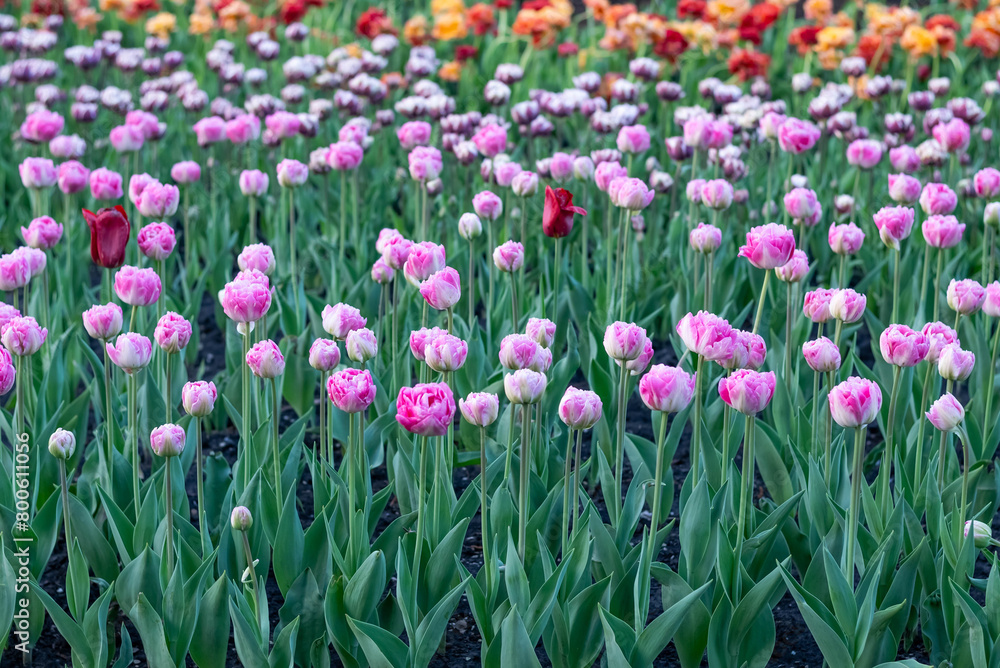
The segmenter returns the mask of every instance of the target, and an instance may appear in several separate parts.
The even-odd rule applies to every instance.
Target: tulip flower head
[[[114,279],[114,289],[116,294],[121,301],[132,306],[148,306],[155,303],[159,298],[162,288],[159,276],[152,268],[140,268],[124,265],[116,273]]]
[[[32,248],[46,250],[51,248],[57,244],[61,238],[63,233],[63,226],[47,215],[33,219],[26,228],[21,226],[21,233],[26,245]]]
[[[901,367],[911,367],[926,359],[930,344],[926,336],[921,332],[916,331],[904,325],[892,324],[881,333],[879,341],[880,349],[883,358],[888,364]]]
[[[927,337],[929,346],[925,359],[932,364],[937,364],[940,354],[944,347],[950,344],[958,344],[959,340],[956,331],[949,326],[941,322],[929,322],[922,329],[922,333]]]
[[[176,245],[176,236],[174,230],[167,223],[155,222],[142,227],[137,237],[138,246],[144,256],[153,260],[163,260],[170,256]]]
[[[402,267],[404,276],[409,284],[419,289],[422,283],[437,272],[443,270],[446,265],[446,254],[444,246],[427,241],[410,245],[406,260]]]
[[[839,348],[828,337],[821,337],[811,341],[805,342],[802,347],[803,355],[810,368],[819,373],[835,371],[840,368],[842,360]]]
[[[185,384],[182,389],[182,404],[186,412],[193,417],[206,417],[212,413],[218,394],[215,384],[210,381],[193,381]]]
[[[360,328],[350,331],[347,335],[345,341],[345,347],[349,358],[354,361],[363,364],[376,356],[378,351],[378,343],[374,333],[369,328]]]
[[[484,427],[488,426],[496,420],[499,410],[499,397],[495,394],[480,392],[469,393],[465,399],[459,399],[458,405],[459,409],[466,421],[475,426]]]
[[[926,215],[944,215],[951,214],[957,206],[957,195],[949,186],[939,183],[929,183],[925,185],[919,199],[920,206]]]
[[[547,379],[544,373],[539,372],[528,369],[520,369],[504,376],[504,387],[507,398],[513,404],[521,405],[538,403],[544,393],[547,383]]]
[[[493,257],[494,263],[498,270],[505,273],[513,273],[519,271],[523,265],[524,261],[524,246],[519,242],[510,240],[495,248],[493,252]]]
[[[952,278],[947,289],[947,302],[950,308],[964,316],[972,315],[980,309],[985,302],[986,292],[982,285],[973,279],[956,280]]]
[[[180,456],[183,452],[186,440],[186,434],[183,428],[174,424],[166,424],[152,429],[150,436],[150,447],[157,456],[167,458]]]
[[[0,334],[0,341],[9,353],[14,356],[23,357],[32,355],[39,350],[47,338],[48,330],[40,326],[32,316],[19,316],[8,321]]]
[[[246,355],[246,362],[253,374],[261,379],[273,379],[282,374],[285,368],[285,359],[276,343],[270,340],[263,340],[253,345]]]
[[[91,256],[94,263],[105,268],[118,268],[124,263],[125,251],[130,235],[130,224],[124,208],[119,205],[112,208],[100,209],[96,214],[84,209],[83,214],[91,233]]]
[[[559,238],[567,236],[572,231],[574,214],[586,215],[587,211],[581,207],[573,205],[573,194],[563,188],[554,189],[546,185],[543,213],[543,233],[550,238]]]
[[[853,289],[846,289],[835,290],[830,297],[828,307],[830,315],[834,318],[846,324],[854,323],[862,317],[865,311],[867,300],[865,295],[858,293]]]
[[[828,233],[828,240],[831,250],[838,255],[852,255],[858,252],[862,246],[865,238],[865,233],[856,225],[852,222],[839,225],[831,224]]]
[[[267,276],[262,273],[252,270],[243,271],[232,281],[226,284],[220,296],[220,301],[226,315],[239,325],[256,322],[265,316],[271,306],[271,290]]]
[[[339,303],[332,306],[328,305],[323,309],[322,316],[323,329],[336,340],[345,341],[349,332],[365,327],[367,319],[363,317],[357,308],[343,303]]]
[[[123,312],[120,306],[112,302],[104,305],[95,305],[83,312],[82,317],[85,329],[91,337],[106,342],[118,335],[123,327]]]
[[[431,275],[421,283],[419,289],[427,304],[437,310],[449,310],[457,304],[461,296],[461,277],[455,269],[450,267],[446,267]]]
[[[901,205],[909,206],[917,202],[922,191],[922,187],[919,180],[906,174],[888,174],[888,191],[891,199]]]
[[[893,207],[883,207],[873,217],[881,239],[886,246],[899,251],[901,241],[907,238],[911,233],[914,221],[914,212],[911,208],[900,206]]]
[[[643,402],[649,409],[666,413],[675,413],[684,410],[690,403],[693,397],[695,388],[695,376],[686,372],[681,368],[660,364],[652,366],[649,370],[641,379],[639,385],[640,396]]]
[[[356,413],[367,409],[374,400],[377,389],[370,371],[351,368],[347,368],[332,374],[327,382],[327,390],[329,398],[338,409],[348,413]]]
[[[966,225],[959,222],[954,215],[930,215],[923,221],[921,228],[924,238],[929,246],[936,248],[951,248],[958,245],[961,241]]]
[[[882,403],[882,391],[876,382],[853,376],[832,388],[828,396],[828,402],[833,420],[843,428],[857,428],[865,426],[873,422],[877,419]]]
[[[778,268],[788,263],[792,256],[795,249],[795,239],[793,231],[782,225],[774,223],[769,223],[765,225],[752,228],[746,235],[746,244],[740,248],[739,256],[747,258],[753,266],[765,270]]]
[[[118,335],[114,345],[106,342],[106,350],[112,362],[117,366],[130,375],[134,374],[146,367],[150,362],[152,354],[152,345],[149,339],[137,333],[131,332]]]
[[[945,345],[941,348],[937,362],[938,372],[944,379],[954,381],[963,381],[968,379],[975,367],[975,355],[970,351],[963,350],[957,342]]]
[[[710,361],[720,361],[728,360],[733,354],[737,335],[729,323],[724,319],[714,314],[704,311],[700,311],[696,314],[688,313],[676,324],[676,331],[687,349],[696,354],[701,356]]]
[[[67,460],[73,457],[76,446],[76,438],[73,432],[58,427],[52,434],[49,439],[48,446],[48,450],[53,457],[62,460]]]
[[[773,372],[760,372],[747,369],[738,369],[728,376],[724,376],[719,382],[719,394],[723,401],[739,412],[748,415],[755,415],[763,410],[769,403],[775,391],[776,379]]]
[[[925,415],[934,427],[943,432],[954,432],[962,426],[965,418],[965,410],[959,401],[950,393],[946,393],[933,403]]]
[[[89,183],[92,196],[98,200],[114,200],[119,199],[124,196],[122,175],[118,173],[102,167],[89,172]],[[124,215],[124,209],[122,209],[122,215]]]
[[[775,272],[778,279],[784,282],[791,283],[797,283],[802,281],[808,273],[809,269],[809,262],[805,252],[797,248],[788,263],[777,268]]]
[[[154,331],[154,339],[158,346],[167,354],[176,354],[186,347],[190,340],[192,333],[191,323],[177,313],[167,311],[159,320]]]

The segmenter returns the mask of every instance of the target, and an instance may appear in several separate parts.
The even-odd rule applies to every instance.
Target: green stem
[[[481,530],[483,550],[484,566],[488,568],[486,572],[488,579],[492,569],[492,565],[489,554],[491,550],[492,535],[489,533],[488,524],[489,515],[488,506],[488,490],[486,444],[486,432],[485,427],[480,426],[480,467],[481,473],[480,477],[481,505]]]
[[[128,396],[129,418],[129,436],[131,444],[133,492],[135,516],[138,520],[140,505],[139,470],[140,466],[138,448],[137,392],[137,371],[128,375]]]
[[[211,545],[208,534],[208,528],[206,522],[204,500],[203,459],[203,448],[201,434],[201,421],[199,417],[193,417],[194,422],[196,453],[197,498],[199,529],[203,550],[207,550]],[[203,553],[203,557],[208,556]]]
[[[266,627],[266,621],[263,617],[261,606],[261,599],[257,577],[255,571],[254,563],[246,531],[241,531],[244,553],[247,564],[247,569],[252,580],[252,589],[253,593],[255,614],[257,618],[259,627],[263,631]],[[268,638],[263,638],[264,645],[268,644]]]
[[[572,487],[574,494],[572,501],[572,529],[574,536],[578,528],[578,509],[579,505],[577,498],[580,488],[580,469],[582,465],[582,441],[583,433],[581,429],[576,432],[576,441],[575,464]]]
[[[703,365],[704,358],[699,354],[697,357],[697,363],[695,377],[695,389],[693,419],[695,423],[692,425],[693,431],[692,446],[690,454],[690,459],[692,479],[692,489],[698,482],[699,478],[701,442],[702,406],[702,387]]]
[[[669,413],[661,412],[661,420],[658,432],[652,508],[651,508],[650,539],[648,552],[650,560],[655,560],[654,550],[656,550],[657,544],[656,538],[659,527],[661,500],[665,436]]]
[[[754,463],[754,447],[755,417],[749,413],[746,417],[741,478],[740,507],[737,523],[737,530],[732,587],[733,593],[733,604],[738,606],[741,596],[742,572],[741,562],[747,522],[747,517],[752,505],[751,494],[753,485]]]
[[[995,379],[995,372],[997,363],[998,351],[998,345],[1000,345],[1000,324],[995,328],[991,351],[991,358],[986,389],[987,394],[985,404],[982,433],[985,443],[991,443],[990,437],[992,429],[994,423],[991,419]],[[987,458],[992,458],[992,453],[986,451]]]
[[[530,439],[529,416],[530,404],[524,404],[522,408],[522,430],[520,464],[520,474],[518,516],[518,551],[519,557],[523,564],[526,548],[526,527],[530,509],[528,508],[529,500],[528,489],[530,482]]]
[[[936,365],[928,362],[926,366],[922,388],[921,398],[918,410],[916,415],[921,416],[918,420],[918,428],[916,444],[914,475],[913,481],[914,487],[913,502],[916,503],[921,491],[923,473],[924,437],[926,421],[922,416],[925,409],[928,405],[928,397],[932,372],[936,369]]]
[[[628,371],[622,363],[620,367],[620,376],[618,402],[616,444],[614,480],[615,487],[612,491],[612,504],[614,511],[612,518],[614,525],[617,526],[622,513],[622,499],[624,448],[627,400]]]
[[[928,286],[928,282],[930,275],[930,257],[932,246],[929,244],[925,244],[924,260],[922,270],[920,297],[918,303],[918,308],[920,313],[924,313],[926,297]]]
[[[275,492],[278,498],[282,498],[280,467],[279,424],[280,414],[280,407],[278,401],[278,396],[276,379],[272,377],[271,382],[272,414],[272,453],[275,487]]]
[[[937,321],[939,314],[939,306],[940,286],[941,276],[943,269],[943,249],[938,248],[937,253],[937,262],[935,278],[933,286],[934,295],[933,302],[932,321]]]
[[[421,555],[423,546],[424,524],[424,517],[425,513],[424,508],[425,485],[427,462],[427,436],[422,436],[418,445],[420,449],[419,458],[419,471],[417,501],[416,507],[417,517],[416,540],[414,558],[413,577],[418,577],[420,573],[421,559]]]
[[[894,250],[894,260],[893,299],[891,322],[894,323],[898,322],[899,302],[900,273],[901,253],[898,248]]]
[[[164,551],[166,552],[167,564],[167,573],[172,574],[174,561],[173,526],[173,501],[171,471],[171,457],[165,458],[164,481],[166,531],[164,542]]]
[[[880,483],[884,517],[888,517],[889,509],[892,505],[890,486],[891,471],[894,460],[894,430],[902,367],[893,366],[893,380],[888,413],[882,465],[880,473]]]
[[[243,481],[244,489],[249,486],[250,476],[250,452],[251,448],[250,439],[250,370],[245,358],[250,348],[250,323],[244,323],[242,370],[242,411],[241,420],[242,424],[241,443],[241,450],[237,456],[241,463],[243,471]]]
[[[113,493],[114,487],[114,450],[112,422],[113,418],[112,413],[111,372],[111,364],[107,350],[107,341],[103,341],[104,363],[105,410],[105,422],[107,457],[107,469],[106,473],[109,493]]]
[[[760,324],[767,293],[767,289],[771,272],[771,270],[765,270],[765,274],[760,296],[757,307],[752,333],[757,334],[759,329]]]
[[[860,506],[860,489],[863,473],[864,435],[865,427],[857,427],[855,431],[855,442],[853,456],[853,462],[851,478],[851,494],[847,530],[848,534],[845,546],[845,557],[842,566],[845,575],[853,590],[855,555],[855,548],[857,540]]]
[[[343,266],[345,255],[345,249],[347,244],[346,237],[346,172],[342,170],[340,174],[339,228],[338,245],[338,264],[333,270],[333,274],[330,279],[335,281],[338,274],[337,269]]]
[[[942,431],[940,435],[939,444],[939,460],[937,480],[939,491],[943,491],[944,487],[944,482],[946,463],[946,455],[948,443],[948,432]],[[949,379],[946,384],[946,393],[951,393],[954,387],[954,381]]]
[[[64,459],[58,459],[63,520],[64,526],[64,535],[67,547],[67,555],[71,551],[73,543],[72,537],[70,513],[69,508],[69,499],[67,475],[66,462]]]
[[[574,430],[569,428],[567,434],[567,439],[564,466],[564,474],[563,481],[564,485],[561,533],[561,550],[562,558],[565,559],[568,548],[568,533],[572,475],[573,443]]]

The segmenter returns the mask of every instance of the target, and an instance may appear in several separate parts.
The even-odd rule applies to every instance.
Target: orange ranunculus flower
[[[431,5],[431,13],[436,16],[440,14],[464,13],[465,9],[464,3],[460,0],[432,0]]]
[[[104,12],[115,12],[123,10],[125,7],[125,0],[100,0],[99,5],[100,10]]]
[[[617,51],[621,50],[626,51],[632,49],[632,44],[628,34],[624,31],[613,27],[606,27],[604,35],[599,42],[597,46],[606,51]]]
[[[443,64],[438,71],[438,75],[443,81],[456,82],[460,80],[462,68],[461,63],[454,61],[450,61]]]
[[[148,34],[152,34],[165,39],[176,29],[176,18],[173,14],[166,12],[161,12],[146,20],[145,29]]]
[[[211,14],[202,12],[196,12],[191,15],[189,19],[189,31],[191,34],[200,35],[209,33],[213,27],[213,19]]]
[[[908,25],[904,31],[900,41],[901,47],[908,52],[912,59],[933,55],[937,52],[937,40],[932,32],[918,25]]]
[[[892,50],[892,39],[876,34],[869,33],[864,35],[858,40],[857,49],[857,54],[863,57],[870,66],[874,65],[877,70],[888,61]]]
[[[817,51],[844,49],[855,41],[855,34],[852,28],[828,26],[819,31],[816,36],[817,43],[815,47]]]
[[[404,38],[411,46],[419,46],[425,44],[429,37],[428,28],[428,23],[426,17],[418,14],[411,17],[404,25],[403,32]]]
[[[250,14],[250,8],[246,3],[241,0],[236,0],[226,5],[218,14],[221,27],[228,32],[237,32],[240,28],[242,23]]]
[[[496,24],[495,14],[491,5],[480,2],[470,7],[466,13],[466,19],[468,24],[472,29],[474,35],[479,36],[485,35],[495,30]]]
[[[734,49],[731,53],[727,61],[728,68],[730,73],[738,76],[741,81],[746,81],[758,76],[762,76],[766,77],[772,59],[767,54],[741,49]]]
[[[634,14],[637,10],[635,4],[625,4],[613,5],[604,12],[604,20],[605,26],[613,28],[618,26],[619,22],[629,16]]]
[[[811,21],[824,22],[832,15],[833,11],[832,0],[805,0],[803,7],[805,18]]]
[[[405,77],[399,72],[389,72],[383,74],[380,78],[381,82],[387,86],[390,90],[394,90],[402,88],[406,85]]]
[[[750,5],[749,0],[709,0],[706,10],[706,18],[725,25],[738,25],[746,13],[750,11]]]
[[[93,30],[100,21],[103,16],[91,7],[82,7],[72,14],[72,19],[75,25],[84,29]]]
[[[465,38],[468,33],[463,13],[455,12],[448,12],[435,15],[433,28],[431,33],[434,38],[439,40],[448,41]]]
[[[817,60],[821,68],[828,71],[834,70],[838,68],[844,56],[843,51],[832,49],[831,50],[819,51]]]
[[[1000,34],[989,30],[981,29],[973,29],[965,39],[964,44],[969,47],[978,48],[985,57],[990,58],[995,58],[1000,52]]]
[[[593,14],[596,21],[604,21],[605,12],[611,7],[609,0],[584,0],[585,5]]]

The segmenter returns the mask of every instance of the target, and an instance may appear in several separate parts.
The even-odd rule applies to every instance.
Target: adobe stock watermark
[[[29,599],[27,595],[30,587],[30,552],[33,539],[30,529],[30,436],[25,432],[18,434],[13,454],[14,466],[14,481],[15,519],[13,537],[14,547],[13,552],[15,576],[15,592],[18,596],[15,603],[15,611],[13,620],[14,634],[17,639],[16,650],[25,654],[29,653],[30,627]]]

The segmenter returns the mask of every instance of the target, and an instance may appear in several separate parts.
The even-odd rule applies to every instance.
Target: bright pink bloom
[[[952,213],[957,205],[957,195],[949,186],[939,183],[928,183],[924,187],[919,199],[920,206],[926,215],[944,215]]]
[[[888,190],[890,198],[896,203],[909,206],[917,202],[920,196],[922,188],[920,181],[916,178],[906,174],[888,174]]]
[[[856,225],[852,222],[839,225],[831,224],[828,233],[828,241],[833,252],[839,255],[852,255],[858,252],[862,246],[865,238],[865,233]]]
[[[341,357],[340,350],[337,342],[330,339],[322,338],[317,338],[313,343],[310,348],[308,357],[310,366],[321,371],[331,371],[339,365]]]
[[[167,354],[175,354],[187,346],[192,335],[192,327],[190,322],[177,313],[168,311],[159,320],[154,331],[154,339],[158,346]]]
[[[182,161],[174,164],[171,169],[171,177],[177,184],[188,184],[196,182],[200,180],[201,172],[201,167],[197,162],[191,161]]]
[[[53,138],[49,141],[49,151],[54,157],[62,159],[77,159],[82,157],[86,153],[87,143],[82,138],[75,134],[73,135],[60,135]]]
[[[809,270],[809,262],[806,253],[800,249],[796,249],[793,253],[791,259],[785,264],[775,269],[776,275],[779,280],[790,283],[797,283],[804,279]]]
[[[112,146],[119,153],[129,153],[138,151],[143,147],[145,140],[145,136],[142,127],[126,124],[115,127],[109,132],[109,139]]]
[[[640,211],[648,207],[655,195],[655,191],[651,190],[643,180],[638,178],[621,178],[610,184],[608,190],[613,205],[632,211]]]
[[[621,177],[627,177],[627,169],[621,165],[616,161],[607,161],[599,164],[595,169],[594,179],[596,184],[601,191],[607,192],[610,183],[615,179]]]
[[[409,387],[401,387],[396,402],[396,420],[405,429],[411,433],[427,437],[446,435],[454,417],[456,406],[451,389],[446,383],[427,383]]]
[[[721,229],[712,225],[703,223],[699,223],[697,227],[691,230],[689,234],[689,243],[692,249],[698,252],[705,254],[712,253],[720,247],[722,239],[722,233]]]
[[[322,312],[322,328],[336,340],[346,340],[348,334],[352,331],[366,327],[367,319],[362,316],[359,309],[344,303],[339,303],[332,306],[326,305]]]
[[[574,160],[572,156],[564,152],[555,152],[549,162],[549,174],[553,180],[559,183],[565,182],[573,176],[573,170]]]
[[[746,244],[740,248],[739,256],[747,258],[753,266],[762,269],[775,269],[788,263],[795,249],[795,237],[793,231],[782,225],[774,223],[752,228],[746,235]]]
[[[545,371],[551,363],[552,356],[550,351],[528,335],[515,333],[507,336],[502,339],[499,352],[499,361],[504,368],[509,370],[530,369],[537,371]]]
[[[0,348],[0,396],[6,394],[14,387],[16,379],[16,370],[10,355],[4,348]]]
[[[154,177],[147,173],[138,173],[131,176],[128,183],[128,195],[133,204],[137,205],[143,191],[149,186],[159,182]]]
[[[700,311],[696,314],[688,313],[676,324],[676,330],[688,350],[710,361],[722,362],[729,359],[733,354],[737,336],[736,332],[726,320],[714,314],[704,311]]]
[[[298,187],[304,184],[308,178],[309,174],[308,165],[296,160],[290,159],[284,159],[278,165],[276,171],[278,182],[280,186],[293,188]]]
[[[82,317],[84,326],[89,335],[93,338],[102,340],[106,342],[119,334],[123,325],[123,313],[121,307],[112,302],[104,305],[95,305],[83,312]]]
[[[182,404],[186,412],[193,417],[205,417],[211,414],[218,396],[217,389],[213,381],[193,381],[185,384],[182,389]]]
[[[858,321],[864,313],[867,301],[866,296],[851,289],[840,289],[835,291],[830,298],[828,307],[831,316],[844,323],[848,324]]]
[[[285,359],[277,345],[272,340],[264,340],[255,344],[248,352],[246,356],[246,362],[255,376],[265,379],[272,379],[282,374],[285,368]]]
[[[364,156],[363,149],[358,144],[348,141],[346,142],[337,142],[330,145],[326,155],[327,164],[333,169],[339,171],[347,171],[356,169],[360,164]]]
[[[935,140],[949,153],[963,153],[968,147],[970,142],[971,134],[969,126],[965,121],[959,118],[953,118],[945,123],[939,123],[933,127],[932,134]]]
[[[472,425],[482,427],[488,426],[496,420],[499,410],[499,399],[496,394],[481,392],[475,392],[470,394],[464,399],[459,399],[458,406],[464,418]]]
[[[873,381],[858,377],[851,377],[832,388],[828,396],[828,402],[833,420],[843,428],[856,428],[865,426],[875,421],[879,414],[882,402],[882,395],[880,387]]]
[[[606,328],[604,339],[604,347],[609,357],[620,362],[625,362],[637,359],[643,352],[648,339],[645,329],[633,323],[628,323],[617,321]]]
[[[756,370],[763,366],[767,351],[765,342],[760,335],[742,330],[733,329],[733,339],[734,343],[732,353],[728,358],[721,360],[716,360],[724,369],[749,369]]]
[[[504,376],[504,387],[506,396],[511,403],[520,405],[537,403],[543,395],[547,385],[547,378],[544,373],[539,372],[528,369],[520,369]]]
[[[409,151],[418,146],[424,146],[429,144],[431,135],[431,125],[424,121],[410,121],[405,123],[397,129],[396,134],[401,146],[404,150]]]
[[[965,412],[964,408],[958,400],[950,393],[946,393],[933,403],[925,415],[934,427],[944,432],[952,432],[959,428],[965,418]]]
[[[26,141],[37,144],[49,142],[62,132],[65,123],[64,118],[59,114],[46,109],[42,109],[28,115],[20,126],[20,135]]]
[[[937,248],[952,248],[960,243],[966,226],[958,221],[954,215],[930,215],[922,224],[922,233],[929,246]]]
[[[127,373],[131,375],[144,368],[149,364],[152,354],[152,344],[148,338],[133,332],[120,334],[114,344],[106,343],[106,349],[112,362]]]
[[[28,157],[21,162],[18,169],[24,187],[31,189],[39,189],[51,187],[55,184],[58,178],[58,174],[52,160],[46,158]]]
[[[493,249],[493,258],[495,266],[501,271],[507,273],[512,273],[520,270],[523,265],[524,259],[524,246],[519,242],[510,240]]]
[[[674,413],[682,411],[691,403],[695,388],[695,376],[686,372],[679,367],[674,367],[658,364],[651,367],[647,373],[640,379],[639,386],[640,396],[645,405],[651,410],[667,413]]]
[[[723,401],[739,412],[749,415],[755,415],[766,408],[774,394],[776,381],[774,372],[768,372],[764,373],[747,369],[739,369],[719,380],[719,394]]]
[[[906,367],[914,366],[926,358],[930,344],[927,338],[922,332],[918,332],[904,325],[892,324],[883,331],[879,339],[881,355],[886,362],[895,366]]]
[[[619,131],[616,142],[618,148],[622,153],[629,154],[636,154],[643,153],[650,148],[650,136],[648,131],[644,125],[638,125],[624,126]]]
[[[21,233],[25,242],[29,247],[43,250],[52,248],[60,240],[63,233],[63,225],[58,223],[49,216],[44,216],[33,219],[27,228],[21,226]]]
[[[481,219],[489,221],[494,221],[498,219],[503,211],[503,203],[500,197],[488,190],[477,193],[473,198],[473,207],[476,213]]]
[[[486,157],[492,158],[506,150],[507,144],[507,137],[506,130],[494,123],[490,123],[481,128],[473,135],[472,140],[481,154]]]
[[[225,285],[220,298],[225,314],[236,323],[251,323],[259,321],[267,312],[271,304],[271,291],[267,277],[259,272],[247,271]]]
[[[877,165],[881,160],[883,151],[881,143],[877,141],[869,139],[856,139],[850,143],[847,149],[847,157],[848,163],[866,170],[871,169]]]
[[[1000,170],[991,167],[987,167],[978,171],[975,175],[973,181],[974,188],[977,196],[981,198],[990,199],[994,199],[1000,196]]]
[[[96,200],[112,200],[121,198],[124,194],[122,176],[118,173],[103,167],[90,171],[89,178],[89,182],[92,195]]]
[[[226,122],[225,131],[226,138],[233,144],[245,144],[260,137],[261,127],[260,121],[257,117],[250,114],[242,114],[235,118]]]
[[[453,308],[461,296],[461,278],[458,272],[450,267],[446,267],[431,275],[421,283],[419,288],[421,295],[431,307],[437,310],[447,310]]]
[[[171,254],[176,245],[176,238],[174,230],[167,223],[150,223],[142,228],[138,234],[137,240],[140,251],[148,258],[155,260],[164,260]]]
[[[803,355],[809,367],[818,373],[835,371],[840,368],[842,359],[839,348],[828,337],[821,337],[811,341],[805,342],[802,347]]]
[[[425,361],[432,370],[442,373],[456,371],[464,365],[468,352],[468,347],[466,342],[459,338],[450,334],[443,334],[431,339],[424,348]]]
[[[135,127],[139,129],[143,136],[144,140],[157,139],[162,137],[165,128],[161,130],[160,122],[155,114],[142,110],[133,110],[126,113],[125,126]]]
[[[268,115],[265,119],[265,127],[271,134],[279,140],[294,137],[299,133],[301,126],[301,122],[297,114],[281,110]]]
[[[433,147],[426,147],[420,146],[412,150],[408,155],[409,172],[412,179],[422,182],[430,181],[438,177],[443,167],[442,157],[440,151]]]
[[[922,333],[927,337],[929,345],[928,351],[925,359],[932,364],[937,364],[942,349],[949,344],[957,344],[959,341],[956,331],[947,325],[941,322],[929,322],[922,329]]]
[[[90,170],[75,160],[70,160],[60,164],[58,168],[58,174],[57,178],[59,189],[65,194],[74,194],[81,191],[89,184]]]
[[[445,330],[437,327],[427,328],[425,327],[418,330],[413,330],[409,337],[409,344],[411,352],[417,361],[424,361],[426,346],[435,338],[449,333]]]
[[[947,304],[955,311],[963,315],[972,315],[982,307],[986,297],[985,289],[978,282],[973,279],[956,280],[952,278],[947,289]]]
[[[389,283],[393,280],[395,271],[389,266],[385,259],[380,257],[373,264],[371,271],[372,280],[380,284],[385,284]]]
[[[160,279],[155,270],[148,268],[139,268],[132,266],[124,265],[116,273],[114,279],[114,290],[119,299],[125,303],[134,306],[148,306],[158,301],[162,288]]]
[[[201,119],[194,124],[192,128],[196,135],[198,144],[203,147],[221,141],[225,138],[226,124],[222,118],[217,116],[209,116]]]
[[[603,411],[603,404],[599,396],[594,392],[569,386],[559,403],[558,412],[560,419],[570,428],[579,430],[592,428],[601,418]]]
[[[269,178],[267,174],[258,170],[245,170],[240,174],[239,181],[239,186],[241,191],[244,196],[253,197],[258,197],[262,196],[267,192],[269,184]]]
[[[446,264],[445,246],[428,241],[413,244],[410,248],[406,261],[403,266],[404,277],[414,287],[419,288],[421,283],[437,272],[445,268]]]
[[[539,178],[537,173],[525,170],[522,170],[511,179],[510,186],[513,193],[518,196],[526,198],[535,195],[538,189]]]
[[[973,352],[962,349],[958,343],[952,343],[942,347],[937,363],[938,372],[945,380],[960,381],[966,381],[973,371],[975,364],[975,356]]]
[[[550,320],[542,318],[530,317],[526,326],[526,335],[533,339],[541,345],[546,348],[550,347],[555,337],[556,331],[556,324]]]
[[[723,179],[714,179],[705,182],[701,189],[701,198],[703,203],[712,210],[723,210],[729,208],[733,201],[734,193],[732,185],[727,181]]]
[[[183,452],[186,440],[186,433],[183,428],[175,424],[164,424],[151,430],[150,435],[150,448],[157,456],[167,458],[180,456]]]
[[[276,265],[276,261],[272,249],[268,245],[261,243],[245,246],[236,260],[241,271],[245,271],[251,269],[256,270],[266,275],[270,275],[274,270]]]
[[[812,148],[819,139],[822,133],[818,127],[811,122],[795,118],[789,118],[778,128],[778,142],[781,149],[786,152],[794,154],[800,154]]]
[[[899,250],[901,241],[907,238],[911,233],[914,221],[914,209],[907,207],[896,206],[892,207],[883,207],[873,217],[881,239],[887,247]]]
[[[497,185],[501,187],[511,187],[515,177],[523,171],[521,167],[518,163],[508,160],[494,165],[493,174]]]
[[[801,224],[805,221],[813,219],[820,206],[816,194],[813,190],[806,188],[798,187],[793,189],[784,195],[783,201],[785,209],[791,218],[796,221],[796,224]]]
[[[1000,317],[1000,282],[994,281],[985,287],[985,298],[982,307],[983,312],[990,317]]]
[[[28,316],[22,316],[11,319],[0,334],[0,340],[5,348],[13,355],[21,357],[32,355],[39,350],[46,340],[48,332],[46,328],[40,327],[35,318]]]
[[[919,156],[914,148],[907,145],[897,147],[889,150],[890,162],[894,170],[905,173],[913,173],[919,170],[921,166],[921,161]]]

